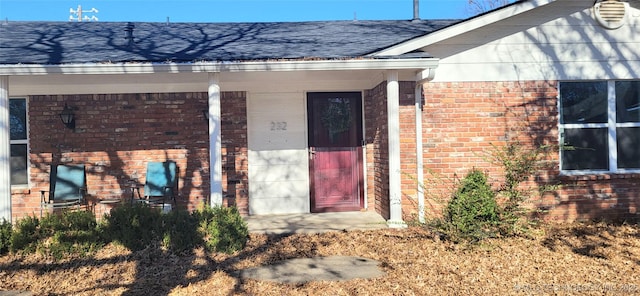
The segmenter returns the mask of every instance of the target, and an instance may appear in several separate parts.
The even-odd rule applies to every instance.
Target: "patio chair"
[[[139,200],[150,205],[162,206],[163,211],[168,198],[174,206],[176,202],[177,187],[178,183],[177,177],[178,169],[176,163],[171,161],[165,162],[149,162],[147,165],[146,179],[145,181],[143,198]]]
[[[41,202],[40,215],[41,217],[44,209],[55,209],[76,207],[79,209],[84,201],[84,196],[86,192],[86,178],[85,165],[52,165],[50,174],[49,191],[41,190]]]

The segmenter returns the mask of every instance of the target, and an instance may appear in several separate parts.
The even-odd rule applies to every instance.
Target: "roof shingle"
[[[0,22],[0,64],[57,64],[80,63],[121,63],[138,62],[161,63],[169,62],[184,63],[199,61],[249,61],[279,59],[326,59],[357,58],[413,38],[424,35],[455,23],[460,20],[433,20],[429,21],[335,21],[313,22],[235,23],[133,23],[133,43],[126,38],[127,22]]]

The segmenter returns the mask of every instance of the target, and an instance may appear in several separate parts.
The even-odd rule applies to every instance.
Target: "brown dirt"
[[[186,255],[165,254],[156,247],[133,253],[121,247],[110,245],[91,257],[52,261],[35,255],[25,256],[6,255],[0,258],[0,290],[32,291],[34,295],[375,295],[485,295],[536,294],[625,295],[640,294],[640,226],[591,224],[545,226],[529,238],[509,238],[501,240],[489,240],[473,247],[441,241],[429,231],[419,228],[399,230],[353,231],[306,235],[300,234],[276,236],[252,235],[246,249],[233,255],[216,254],[206,255],[201,249]],[[241,279],[233,275],[240,269],[264,265],[284,259],[333,255],[358,256],[378,260],[387,275],[380,278],[330,282],[314,282],[292,285]]]

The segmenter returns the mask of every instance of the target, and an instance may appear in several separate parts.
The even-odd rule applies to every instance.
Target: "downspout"
[[[424,177],[423,143],[422,110],[423,112],[422,97],[423,84],[432,80],[435,75],[435,69],[431,68],[418,72],[416,76],[415,95],[414,93],[415,101],[415,115],[416,147],[416,165],[417,169],[416,173],[417,181],[418,215],[419,223],[426,223],[425,214],[425,202],[424,191],[425,187],[423,183]]]

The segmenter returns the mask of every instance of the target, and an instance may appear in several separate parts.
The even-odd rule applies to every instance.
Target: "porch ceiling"
[[[121,75],[107,74],[72,75],[65,74],[25,75],[10,76],[9,85],[9,95],[13,97],[32,95],[105,93],[134,93],[189,92],[208,91],[208,73],[202,72],[167,73],[158,73],[120,74]],[[359,70],[327,70],[277,71],[225,72],[220,73],[220,87],[222,91],[258,91],[262,92],[283,91],[322,91],[327,90],[336,91],[369,89],[385,80],[385,70],[379,69],[361,69]],[[416,79],[416,74],[422,69],[405,69],[399,71],[401,80],[407,80],[412,81]]]

